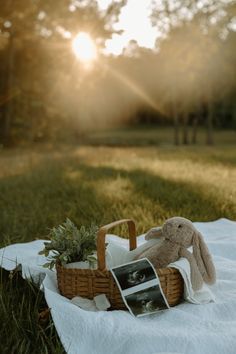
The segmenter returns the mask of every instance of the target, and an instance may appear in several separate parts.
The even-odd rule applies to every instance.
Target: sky
[[[129,0],[126,6],[122,8],[120,13],[118,22],[115,24],[114,29],[118,31],[121,30],[124,32],[121,34],[113,34],[111,39],[106,41],[106,53],[109,54],[119,55],[128,44],[131,40],[135,40],[141,48],[142,47],[154,49],[157,36],[157,29],[152,26],[150,18],[151,12],[151,4],[152,0]],[[101,10],[106,10],[112,0],[97,0],[99,6]]]

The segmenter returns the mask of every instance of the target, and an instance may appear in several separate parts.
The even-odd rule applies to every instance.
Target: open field
[[[98,130],[90,133],[86,135],[84,141],[92,145],[100,145],[98,144],[109,146],[143,146],[152,145],[162,147],[168,145],[173,145],[173,140],[174,132],[172,128],[168,127],[161,127],[159,129],[156,125],[150,126],[145,126],[139,125],[134,127],[126,127],[103,131]],[[236,144],[236,130],[215,130],[213,136],[216,143],[218,145],[222,144],[227,145]],[[204,128],[199,127],[197,134],[197,143],[203,146],[206,140],[206,133]],[[189,126],[188,130],[189,142],[191,142],[192,130]],[[181,133],[180,136],[181,139]]]
[[[129,144],[120,144],[129,146],[61,146],[57,148],[45,146],[0,151],[0,245],[28,241],[37,238],[45,238],[49,228],[63,222],[67,216],[77,224],[89,224],[92,220],[99,225],[125,217],[136,219],[138,233],[142,233],[149,228],[159,224],[169,217],[179,215],[198,221],[213,220],[222,217],[236,219],[236,143],[236,135],[234,131],[217,136],[217,146],[209,147],[202,145],[183,147],[176,147],[170,144],[162,144],[155,146],[145,146],[140,142],[139,146],[133,146],[141,140],[132,138],[138,133],[125,136]],[[37,314],[45,305],[43,296],[36,288],[21,280],[17,274],[10,278],[7,272],[1,271],[0,294],[1,338],[0,353],[64,353],[51,321],[47,322],[38,321]],[[99,144],[107,141],[104,135]],[[150,137],[154,135],[152,130]],[[119,229],[114,232],[120,233]]]

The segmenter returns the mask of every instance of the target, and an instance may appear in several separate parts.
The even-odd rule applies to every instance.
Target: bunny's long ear
[[[211,284],[215,283],[216,279],[216,273],[212,258],[210,254],[206,244],[204,241],[203,237],[200,232],[196,231],[193,236],[193,254],[195,258],[200,272],[202,276],[204,281],[209,284]]]
[[[151,229],[146,233],[145,238],[145,240],[155,239],[163,236],[162,232],[162,228],[160,227],[156,227]]]

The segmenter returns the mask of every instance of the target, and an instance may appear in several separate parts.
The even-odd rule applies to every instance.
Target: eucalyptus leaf
[[[88,228],[82,225],[79,229],[71,220],[67,218],[65,222],[57,227],[53,227],[50,231],[49,236],[51,242],[44,242],[45,248],[38,253],[46,256],[50,262],[45,263],[44,267],[48,267],[50,270],[54,267],[56,262],[59,261],[63,265],[67,263],[74,262],[84,261],[89,260],[90,263],[94,263],[93,254],[96,249],[96,241],[98,229],[97,225],[91,224]],[[52,250],[53,255],[49,254]]]

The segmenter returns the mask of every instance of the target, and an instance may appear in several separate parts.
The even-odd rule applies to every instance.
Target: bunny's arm
[[[191,252],[190,252],[185,248],[181,248],[179,253],[180,257],[184,257],[185,258],[189,261],[190,265],[191,275],[191,281],[193,289],[193,290],[197,290],[201,288],[203,284],[203,280],[201,274],[199,270],[195,259]]]
[[[159,238],[163,236],[162,232],[162,228],[160,227],[155,227],[151,229],[146,233],[145,238],[147,240]]]

